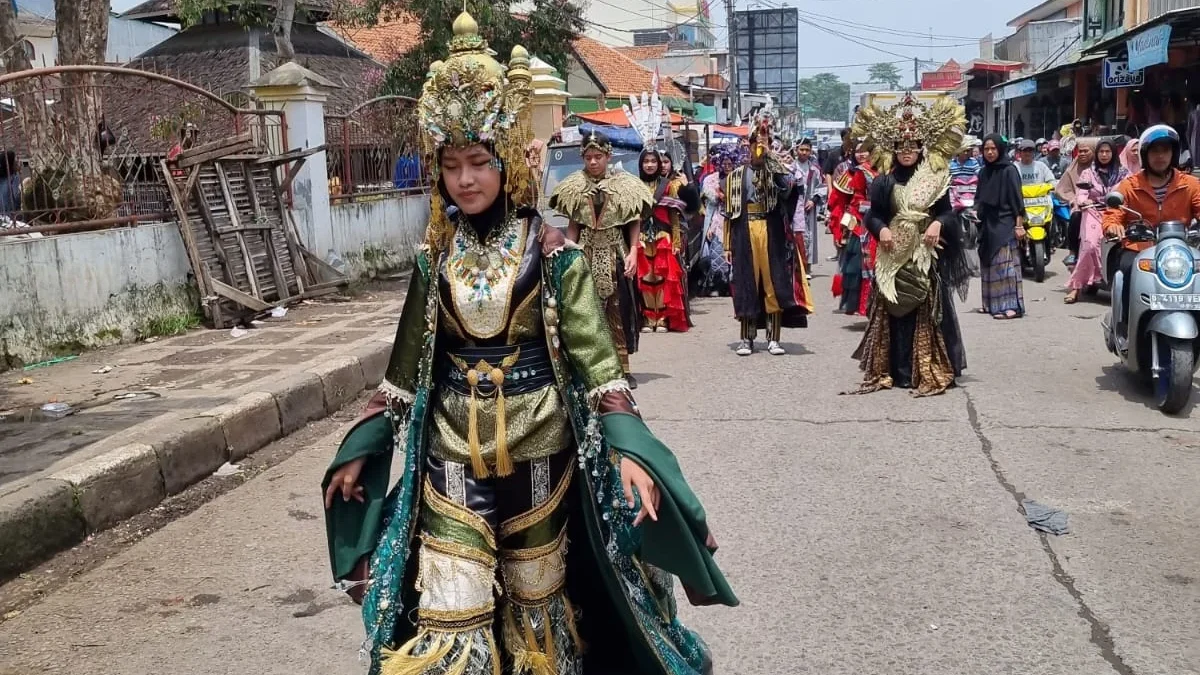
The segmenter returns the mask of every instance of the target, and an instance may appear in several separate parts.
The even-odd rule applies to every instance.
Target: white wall
[[[415,255],[416,247],[424,241],[426,227],[429,221],[430,207],[428,194],[417,193],[410,195],[392,195],[373,200],[335,204],[331,206],[332,238],[335,252],[349,263],[351,275],[372,277],[380,273],[389,272],[408,265]],[[328,251],[319,252],[328,260]]]
[[[56,352],[132,340],[150,319],[197,313],[199,306],[189,274],[189,265],[176,224],[168,223],[31,239],[0,238],[0,355],[27,363],[41,361]]]

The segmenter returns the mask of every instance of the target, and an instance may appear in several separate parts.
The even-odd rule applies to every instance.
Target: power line
[[[869,44],[858,39],[837,32],[804,18],[799,18],[800,22],[824,32],[875,51],[898,57],[906,61],[910,60],[912,57]]]
[[[885,27],[848,20],[805,10],[800,12],[807,16],[847,25],[852,28],[861,29],[871,29],[875,31],[910,37],[928,38],[934,37],[941,41],[952,40],[968,40],[977,41],[978,37],[965,36],[943,35],[932,36],[928,33],[924,33],[902,29]]]
[[[879,62],[871,63],[849,64],[818,66],[798,66],[796,70],[822,70],[845,69],[870,67],[878,64]],[[908,63],[910,59],[906,59],[888,62],[892,64]]]
[[[976,45],[978,42],[974,39],[970,42],[962,43],[937,45],[894,42],[873,38],[862,38],[872,42],[883,45],[900,47],[917,48],[928,48],[941,49],[956,48]],[[863,27],[847,23],[846,25],[839,25],[838,28],[847,28],[858,29]],[[815,20],[803,18],[801,20],[816,26]],[[800,16],[805,17],[811,16],[803,12]]]

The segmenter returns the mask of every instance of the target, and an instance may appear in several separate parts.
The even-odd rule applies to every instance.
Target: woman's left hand
[[[941,223],[935,220],[929,226],[924,233],[923,242],[926,246],[933,248],[937,245],[940,237]]]
[[[659,505],[661,496],[657,487],[647,472],[638,464],[632,460],[622,457],[620,464],[620,473],[625,496],[628,506],[632,508],[635,504],[634,489],[641,498],[641,508],[633,523],[635,527],[641,524],[647,516],[653,521],[657,521],[657,509]]]
[[[624,258],[624,276],[631,279],[635,277],[637,271],[638,263],[637,250],[635,248]]]

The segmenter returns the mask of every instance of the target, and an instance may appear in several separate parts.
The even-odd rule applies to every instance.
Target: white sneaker
[[[772,355],[777,356],[786,354],[786,352],[779,342],[775,341],[769,341],[767,349],[768,353]]]
[[[669,332],[667,327],[665,326],[660,325],[655,328],[655,332],[658,333],[665,333]]]
[[[743,340],[739,342],[735,352],[738,356],[750,356],[753,352],[753,343],[749,340]]]
[[[646,325],[648,326],[643,326],[641,329],[641,333],[646,334],[652,333],[654,331],[653,327]]]

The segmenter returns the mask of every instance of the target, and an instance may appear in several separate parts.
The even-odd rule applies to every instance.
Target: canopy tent
[[[584,121],[599,125],[605,125],[617,127],[631,127],[623,110],[618,108],[604,111],[575,113],[575,116]],[[672,125],[685,123],[685,119],[681,115],[674,113],[670,113],[670,121]]]
[[[643,144],[638,132],[628,125],[622,126],[583,123],[579,125],[580,134],[586,137],[593,129],[606,135],[614,146],[619,147],[637,149],[642,148]]]
[[[748,136],[750,130],[745,126],[735,126],[737,127],[718,125],[714,125],[711,127],[714,138],[744,138]]]

